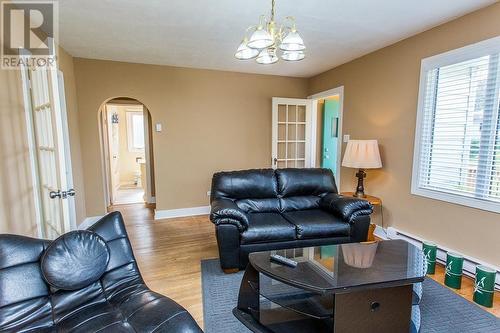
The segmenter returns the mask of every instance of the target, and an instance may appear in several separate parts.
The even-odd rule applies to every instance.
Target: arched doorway
[[[106,206],[138,203],[155,204],[154,162],[151,117],[149,110],[143,103],[136,99],[127,97],[114,97],[104,102],[99,109],[100,135],[103,168],[104,172],[103,182],[104,182]]]

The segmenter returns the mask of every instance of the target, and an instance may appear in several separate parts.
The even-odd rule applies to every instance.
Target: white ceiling
[[[237,61],[233,55],[247,27],[257,23],[260,14],[269,14],[271,0],[60,0],[60,43],[71,55],[79,57],[164,65],[292,76],[309,77],[440,24],[496,2],[496,0],[330,0],[276,0],[276,14],[279,22],[286,16],[295,16],[298,28],[307,46],[305,59],[297,63],[282,62],[272,65],[258,65],[253,61]]]

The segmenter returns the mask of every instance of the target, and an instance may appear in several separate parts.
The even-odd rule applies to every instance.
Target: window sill
[[[482,210],[496,213],[500,213],[500,203],[469,197],[467,197],[451,193],[436,190],[432,190],[420,188],[416,188],[412,187],[411,194],[432,199],[443,201],[459,205]]]

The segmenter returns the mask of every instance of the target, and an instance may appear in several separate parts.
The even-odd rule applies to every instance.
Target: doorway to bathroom
[[[100,111],[102,130],[102,139],[106,174],[107,202],[108,206],[139,203],[154,203],[154,176],[152,159],[151,120],[148,109],[137,100],[128,98],[114,98],[103,104]]]

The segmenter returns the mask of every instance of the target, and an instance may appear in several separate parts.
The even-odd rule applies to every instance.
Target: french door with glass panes
[[[311,157],[311,121],[312,123],[311,109],[312,101],[307,99],[281,98],[275,97],[272,100],[272,168],[300,168],[312,166]]]
[[[51,240],[76,227],[73,197],[75,192],[72,186],[71,164],[69,146],[69,138],[64,98],[64,88],[57,69],[42,67],[28,68],[24,67],[22,72],[25,89],[25,99],[27,103],[27,111],[28,133],[32,154],[33,175],[35,186],[37,211],[40,236]]]

